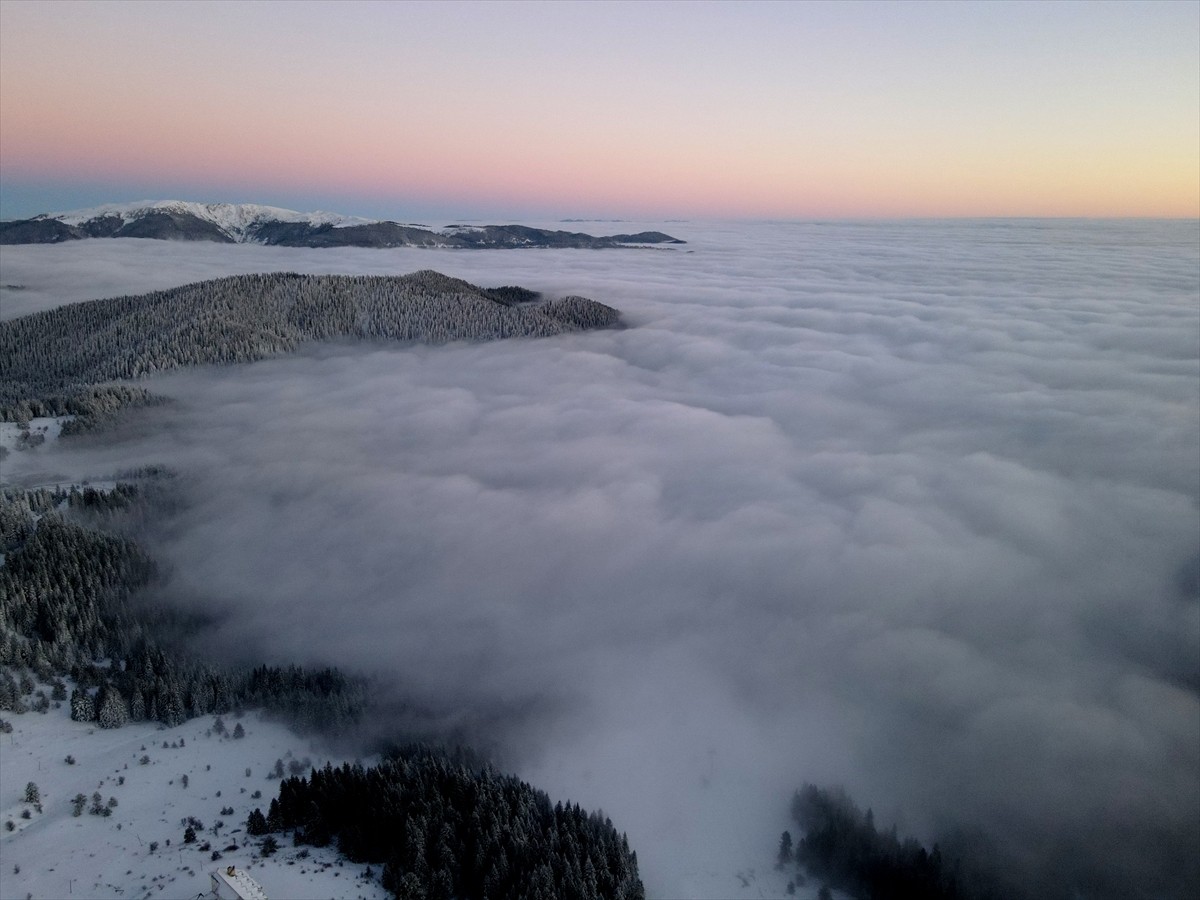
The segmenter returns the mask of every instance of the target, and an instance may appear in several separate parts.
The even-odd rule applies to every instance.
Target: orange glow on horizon
[[[1188,43],[1177,57],[1131,57],[1120,71],[1104,56],[1047,57],[1037,82],[1001,55],[978,77],[951,56],[929,69],[929,53],[907,55],[898,69],[859,53],[836,55],[814,45],[801,61],[787,42],[754,44],[716,69],[684,53],[686,76],[667,66],[672,44],[638,59],[638,69],[594,72],[608,58],[580,32],[572,55],[549,43],[541,66],[487,56],[492,34],[461,37],[474,49],[443,59],[432,46],[409,42],[404,54],[388,53],[382,38],[418,12],[441,28],[438,10],[351,5],[346,34],[362,46],[311,44],[309,58],[278,44],[258,54],[250,26],[278,20],[274,8],[238,9],[249,30],[242,36],[171,3],[89,7],[68,24],[35,5],[5,4],[0,59],[0,176],[6,184],[105,181],[147,185],[196,184],[219,190],[312,192],[395,198],[400,215],[407,198],[465,206],[671,217],[1200,216],[1200,86],[1166,77],[1192,63]],[[555,8],[555,15],[622,24],[610,12]],[[286,7],[298,20],[323,20],[327,6]],[[473,7],[496,28],[509,27],[501,7]],[[695,10],[696,20],[741,14],[720,4]],[[759,12],[788,22],[805,11],[763,6]],[[1152,61],[1163,81],[1138,83]],[[317,38],[296,24],[288,39]],[[689,27],[672,16],[663,33]],[[103,24],[99,39],[84,26]],[[57,64],[42,64],[51,48]]]

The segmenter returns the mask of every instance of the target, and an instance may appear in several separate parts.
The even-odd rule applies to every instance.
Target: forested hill
[[[512,287],[486,289],[428,270],[401,276],[304,275],[285,273],[237,275],[147,294],[76,303],[0,323],[0,357],[7,361],[0,389],[0,410],[4,419],[25,418],[40,405],[43,414],[65,412],[68,398],[91,385],[197,364],[249,362],[292,350],[303,341],[344,337],[379,338],[438,343],[460,340],[490,340],[517,336],[540,337],[618,324],[620,312],[599,302],[572,296],[540,303],[535,293]]]

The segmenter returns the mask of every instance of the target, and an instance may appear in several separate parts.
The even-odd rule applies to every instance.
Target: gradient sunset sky
[[[1200,214],[1200,2],[1158,3],[684,3],[421,3],[27,2],[0,0],[0,218],[146,198],[249,202],[417,221],[433,218],[605,217],[1196,216]]]

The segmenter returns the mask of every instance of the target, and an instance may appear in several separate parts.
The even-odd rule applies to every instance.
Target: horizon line
[[[594,222],[620,223],[625,222],[656,222],[666,224],[681,224],[721,222],[800,223],[843,222],[1017,221],[1167,221],[1190,222],[1200,221],[1200,211],[1195,215],[1121,215],[957,214],[874,214],[720,215],[682,216],[678,214],[565,214],[535,213],[515,216],[457,215],[416,214],[404,218],[431,219],[438,218],[456,222],[498,222],[506,219],[515,224],[522,220],[553,221],[562,224]],[[325,212],[373,221],[402,224],[399,219],[367,215],[330,208],[303,210],[268,202],[216,200],[186,200],[175,197],[157,199],[117,200],[66,209],[48,210],[26,215],[0,217],[0,222],[4,223],[71,214],[107,206],[125,206],[143,203],[148,205],[175,202],[206,205],[263,206],[294,212]]]

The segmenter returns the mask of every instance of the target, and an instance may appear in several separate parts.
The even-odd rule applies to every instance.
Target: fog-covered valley
[[[842,784],[883,823],[932,842],[956,826],[981,826],[1031,881],[1053,873],[1092,896],[1184,896],[1198,885],[1200,785],[1200,238],[1196,222],[1002,221],[973,222],[653,224],[689,241],[682,249],[574,251],[293,250],[126,240],[3,249],[3,318],[65,302],[149,290],[242,271],[395,274],[430,268],[486,286],[517,284],[552,295],[581,294],[620,309],[628,328],[476,345],[324,344],[253,365],[180,371],[146,383],[175,403],[129,413],[119,429],[15,453],[4,461],[6,480],[100,477],[138,465],[165,464],[178,472],[187,503],[147,543],[171,573],[160,600],[219,614],[203,650],[220,657],[336,665],[375,676],[422,711],[420,729],[485,746],[537,787],[610,814],[637,851],[649,896],[697,896],[717,890],[709,875],[768,864],[800,783]]]

